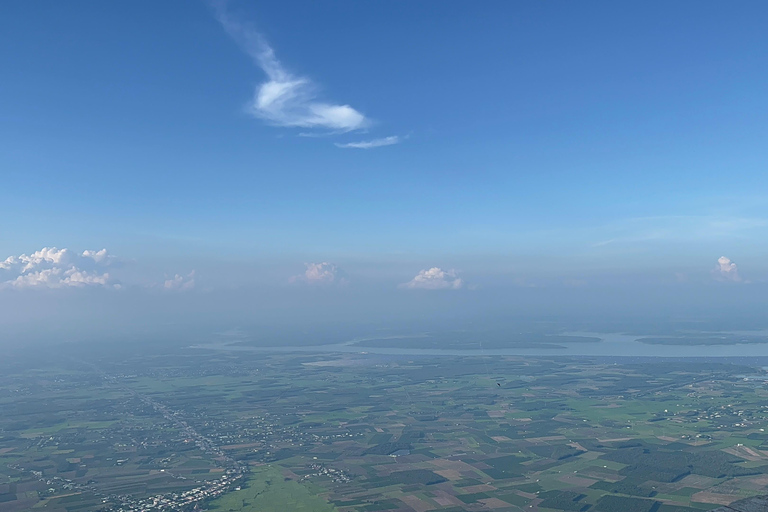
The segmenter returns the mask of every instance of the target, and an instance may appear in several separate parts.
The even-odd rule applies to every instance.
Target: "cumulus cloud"
[[[742,282],[742,279],[740,275],[736,264],[732,262],[729,258],[722,256],[717,260],[717,265],[713,270],[716,277],[721,280],[733,282]]]
[[[195,272],[194,270],[185,276],[179,274],[175,274],[172,278],[164,280],[163,288],[167,290],[172,290],[183,291],[192,289],[195,285]]]
[[[319,263],[305,263],[306,269],[304,273],[290,278],[290,282],[294,283],[321,284],[345,284],[348,282],[342,270],[332,263],[325,262]]]
[[[369,120],[361,113],[349,105],[329,103],[318,100],[317,86],[308,78],[295,75],[286,70],[276,56],[274,51],[261,34],[252,27],[233,18],[226,12],[224,4],[220,2],[217,6],[217,18],[227,32],[267,75],[267,80],[256,87],[253,99],[248,106],[248,112],[253,116],[278,126],[330,130],[336,132],[347,132],[364,128],[370,124]]]
[[[434,267],[426,270],[422,270],[410,281],[400,285],[401,288],[437,290],[440,289],[458,289],[462,288],[464,284],[462,279],[458,278],[455,270],[449,270],[445,271],[438,267]]]
[[[11,256],[0,263],[0,286],[16,288],[39,288],[96,287],[119,288],[120,284],[110,277],[109,273],[103,270],[114,262],[114,257],[104,249],[97,251],[86,250],[82,253],[76,253],[66,248],[46,247],[29,255]]]
[[[346,143],[336,143],[335,145],[340,148],[369,149],[397,144],[401,142],[402,139],[398,136],[390,136],[382,138],[366,141],[362,141]]]

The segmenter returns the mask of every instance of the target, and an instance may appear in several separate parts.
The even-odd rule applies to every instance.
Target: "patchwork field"
[[[319,511],[428,511],[433,510],[685,512],[710,509],[768,491],[768,391],[764,385],[761,368],[714,361],[673,361],[492,357],[456,358],[349,355],[275,354],[158,348],[138,357],[88,353],[3,360],[0,386],[0,511],[51,510],[62,512],[106,510]]]

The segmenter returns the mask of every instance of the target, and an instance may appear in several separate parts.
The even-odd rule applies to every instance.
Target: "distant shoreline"
[[[710,357],[719,358],[752,357],[768,357],[768,342],[709,344],[685,343],[654,343],[646,340],[663,339],[684,340],[689,338],[655,338],[619,333],[599,333],[572,332],[563,334],[570,337],[598,338],[599,341],[564,343],[520,344],[502,348],[480,348],[462,349],[454,347],[444,348],[410,348],[402,346],[387,346],[383,342],[377,346],[363,345],[358,344],[362,340],[358,339],[337,343],[318,345],[308,345],[260,346],[243,342],[227,341],[195,344],[188,347],[197,349],[268,352],[327,353],[339,353],[414,356],[577,356],[604,357],[647,357],[692,358]],[[744,339],[741,333],[731,333]],[[408,338],[390,338],[400,341]],[[754,338],[756,333],[750,333]]]

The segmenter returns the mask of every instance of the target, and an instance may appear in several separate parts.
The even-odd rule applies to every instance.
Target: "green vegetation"
[[[589,505],[581,501],[587,496],[583,494],[567,491],[549,491],[538,495],[542,500],[539,505],[540,507],[566,511],[579,511],[588,509]]]
[[[553,446],[549,445],[534,446],[529,448],[530,451],[541,457],[554,459],[557,460],[562,460],[585,453],[585,450],[580,449],[567,445],[558,444]]]
[[[209,503],[207,510],[225,512],[283,512],[287,510],[299,512],[329,512],[337,509],[315,493],[316,489],[311,489],[293,480],[286,479],[277,468],[269,467],[261,467],[253,470],[247,482],[241,490],[231,492]]]
[[[404,484],[410,485],[414,484],[425,485],[431,485],[446,481],[447,479],[438,475],[431,471],[422,469],[413,469],[415,470],[396,471],[385,477],[375,480],[378,485],[385,486]]]
[[[646,448],[634,447],[613,451],[603,457],[607,460],[628,464],[619,472],[637,481],[650,480],[662,482],[674,482],[691,473],[718,478],[753,475],[762,473],[761,468],[749,468],[737,465],[745,460],[720,451],[708,450],[694,452],[672,451],[659,448]]]
[[[609,492],[641,497],[652,497],[658,494],[653,488],[643,486],[644,480],[635,480],[629,477],[617,482],[598,481],[589,488],[604,490]]]
[[[650,512],[657,509],[658,505],[655,501],[636,498],[623,497],[610,495],[607,495],[600,498],[594,508],[595,512]]]
[[[160,509],[169,511],[334,510],[341,512],[388,510],[528,509],[598,512],[628,511],[685,512],[715,508],[717,504],[768,492],[765,482],[768,474],[768,392],[760,360],[752,367],[719,361],[647,361],[553,358],[479,357],[394,357],[370,355],[279,354],[155,348],[143,354],[38,354],[28,360],[0,359],[0,510],[55,510],[59,512]]]
[[[385,442],[387,443],[382,443],[368,449],[363,454],[378,455],[389,455],[400,450],[411,450],[413,446],[409,443],[401,442]]]

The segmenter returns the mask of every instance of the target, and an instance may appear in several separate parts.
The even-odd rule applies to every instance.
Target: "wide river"
[[[768,343],[687,346],[677,345],[653,345],[637,341],[643,336],[616,333],[568,332],[564,335],[592,337],[599,338],[599,342],[564,343],[560,341],[555,342],[560,348],[543,347],[539,348],[469,349],[465,350],[447,349],[436,349],[369,347],[358,344],[360,340],[352,340],[333,344],[300,346],[258,346],[250,344],[233,342],[220,342],[196,344],[189,348],[233,351],[337,353],[438,356],[593,356],[620,357],[768,357]],[[726,334],[755,335],[767,335],[768,331],[735,331]]]

